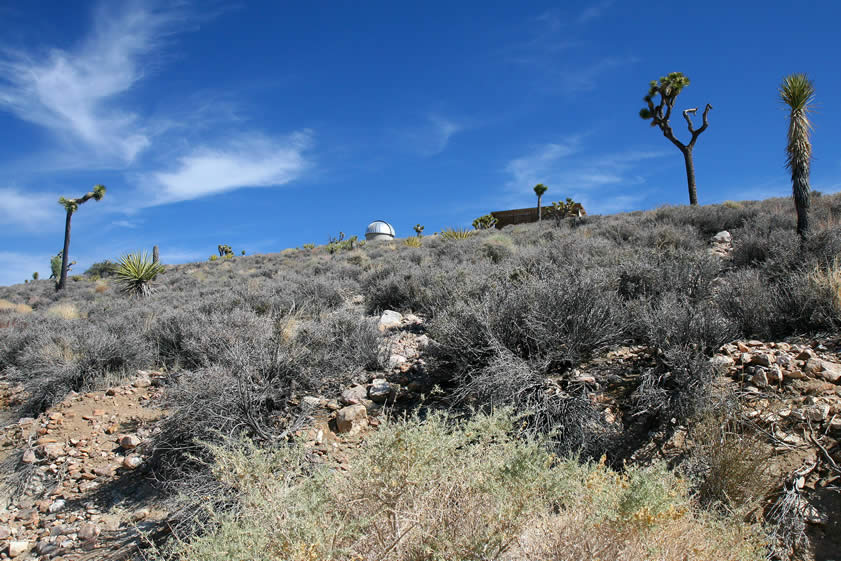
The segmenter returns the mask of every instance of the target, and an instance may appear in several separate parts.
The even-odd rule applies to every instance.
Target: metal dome
[[[388,223],[384,221],[380,220],[376,220],[368,225],[366,232],[366,236],[371,235],[377,235],[377,234],[390,236],[393,237],[395,236],[395,231],[393,227]]]

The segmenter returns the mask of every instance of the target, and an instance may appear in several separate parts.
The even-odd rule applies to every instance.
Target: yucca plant
[[[442,239],[449,240],[460,240],[469,238],[476,234],[476,230],[469,230],[465,228],[446,228],[441,231],[440,235]]]
[[[787,139],[786,156],[786,166],[791,172],[793,195],[797,217],[797,233],[804,238],[809,232],[810,187],[809,183],[810,165],[812,148],[809,137],[812,126],[808,118],[810,107],[814,97],[814,86],[805,74],[791,74],[783,79],[779,92],[780,100],[790,108],[790,118]]]
[[[405,239],[404,240],[404,244],[407,246],[411,247],[418,248],[422,246],[422,242],[420,237],[410,237]]]
[[[134,296],[147,296],[153,292],[150,284],[157,276],[165,270],[164,266],[153,261],[152,257],[145,251],[143,252],[130,253],[120,257],[115,267],[116,280],[122,293]]]

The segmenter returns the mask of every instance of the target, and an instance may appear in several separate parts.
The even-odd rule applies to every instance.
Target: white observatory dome
[[[367,240],[393,240],[395,236],[395,230],[388,222],[377,220],[368,225],[365,236]]]

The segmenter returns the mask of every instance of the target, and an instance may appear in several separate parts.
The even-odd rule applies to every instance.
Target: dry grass
[[[826,295],[828,299],[832,304],[833,311],[836,319],[841,320],[841,258],[835,257],[831,263],[824,267],[816,266],[811,272],[809,276],[810,281],[816,290]]]
[[[698,509],[690,499],[685,483],[662,466],[629,469],[622,475],[599,463],[580,463],[575,459],[560,460],[546,452],[540,442],[514,435],[519,424],[507,414],[499,413],[458,424],[443,416],[413,417],[382,426],[352,460],[349,472],[311,469],[304,446],[267,450],[242,441],[214,447],[215,473],[238,497],[238,509],[217,515],[205,535],[176,543],[170,558],[212,561],[227,559],[341,560],[370,561],[520,560],[549,561],[572,560],[760,560],[764,555],[758,527],[730,518],[717,518]]]
[[[14,312],[20,314],[27,314],[32,312],[32,308],[24,303],[16,304],[7,300],[0,299],[0,312]]]
[[[82,316],[77,308],[74,304],[67,302],[61,302],[47,308],[47,314],[67,320],[71,320],[80,319]]]

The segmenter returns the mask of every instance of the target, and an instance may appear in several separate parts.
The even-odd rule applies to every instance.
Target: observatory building
[[[395,236],[395,230],[388,222],[377,220],[368,225],[365,236],[366,240],[370,241],[381,240],[387,240],[385,241],[393,240]]]

